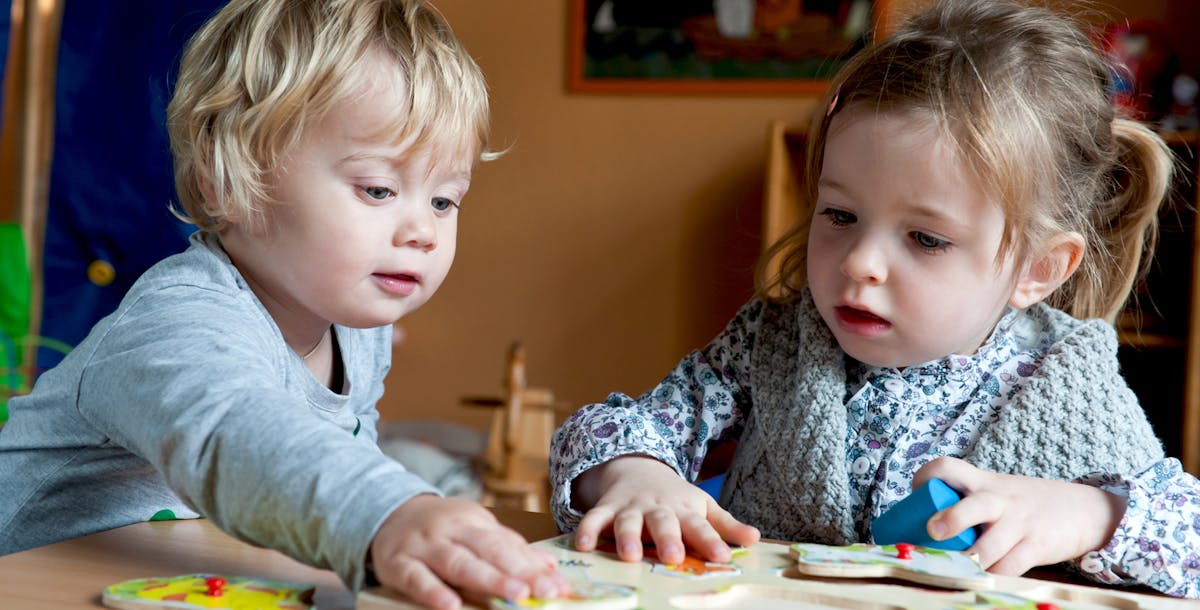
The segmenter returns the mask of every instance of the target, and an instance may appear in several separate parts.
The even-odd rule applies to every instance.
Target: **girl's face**
[[[266,228],[256,233],[236,224],[220,236],[225,249],[280,328],[288,342],[300,351],[314,344],[331,323],[360,328],[390,324],[424,304],[445,279],[455,254],[458,207],[469,187],[471,163],[466,154],[449,159],[452,163],[435,163],[428,153],[380,137],[380,131],[404,104],[404,83],[382,78],[364,93],[336,103],[322,121],[311,124],[271,177],[272,194],[279,202],[267,208]]]
[[[866,364],[899,368],[928,362],[953,354],[972,354],[987,339],[1017,287],[1018,271],[1010,257],[996,261],[1004,225],[1003,213],[930,122],[899,114],[882,114],[848,109],[834,119],[829,130],[808,247],[807,279],[818,311],[845,352]]]

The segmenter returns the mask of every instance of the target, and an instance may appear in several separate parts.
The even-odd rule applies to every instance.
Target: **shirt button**
[[[1093,551],[1085,554],[1079,564],[1080,569],[1085,573],[1090,574],[1097,574],[1104,570],[1104,562],[1101,558],[1098,552]]]
[[[851,468],[853,473],[858,476],[866,475],[871,468],[871,460],[864,456],[860,456],[853,461]]]

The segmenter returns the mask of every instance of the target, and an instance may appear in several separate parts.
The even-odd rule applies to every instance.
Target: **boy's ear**
[[[1022,309],[1041,301],[1047,297],[1074,273],[1081,261],[1085,245],[1082,235],[1074,232],[1066,232],[1049,240],[1041,254],[1036,256],[1021,274],[1009,302],[1014,307]]]
[[[205,203],[204,206],[205,212],[213,216],[221,215],[221,211],[213,206],[211,202],[216,201],[215,190],[211,182],[203,172],[197,171],[195,177],[198,189]],[[224,221],[236,224],[237,220],[234,210],[224,213]]]

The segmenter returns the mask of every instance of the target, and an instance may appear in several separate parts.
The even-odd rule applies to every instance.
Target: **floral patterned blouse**
[[[972,356],[953,355],[925,364],[899,369],[868,366],[847,357],[847,416],[846,453],[857,532],[870,532],[870,522],[909,493],[914,472],[939,456],[963,457],[1039,363],[1052,340],[1026,316],[1013,309],[1004,316],[987,342]],[[751,301],[705,349],[691,352],[659,385],[636,400],[615,392],[603,403],[589,405],[572,416],[555,435],[551,456],[552,508],[561,530],[573,530],[582,515],[570,507],[570,482],[582,472],[621,455],[643,453],[664,458],[684,476],[695,482],[710,440],[737,437],[744,415],[739,405],[750,397],[750,345],[754,344],[762,301]],[[1099,475],[1079,481],[1127,498],[1126,513],[1108,544],[1073,561],[1073,568],[1094,580],[1110,584],[1142,584],[1174,596],[1200,598],[1200,480],[1182,471],[1179,462],[1171,457],[1128,479]],[[617,424],[634,416],[653,420],[674,447],[638,446],[637,439],[615,438]],[[692,435],[692,418],[712,422],[705,435]],[[707,369],[722,362],[722,375],[695,375],[696,371]]]

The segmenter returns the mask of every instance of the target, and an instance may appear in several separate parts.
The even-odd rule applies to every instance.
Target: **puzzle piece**
[[[975,528],[970,528],[949,539],[937,541],[930,537],[926,528],[928,520],[936,513],[953,505],[960,500],[959,494],[939,479],[933,478],[871,522],[872,536],[876,544],[910,543],[930,548],[961,551],[967,549],[975,542],[977,535]]]
[[[652,545],[646,548],[644,561],[628,562],[619,560],[611,543],[601,546],[602,552],[577,552],[569,534],[536,542],[532,545],[551,554],[578,594],[622,586],[628,595],[594,599],[527,600],[519,603],[464,595],[464,608],[475,610],[611,610],[621,608],[700,610],[752,608],[756,610],[1056,610],[1181,610],[1186,602],[1159,596],[1152,596],[1022,578],[987,575],[971,557],[960,552],[913,547],[907,560],[898,559],[896,546],[863,545],[828,547],[821,545],[793,545],[767,540],[735,551],[737,574],[713,574],[702,578],[684,574],[686,566],[673,572],[658,561]],[[400,594],[382,587],[358,593],[357,610],[422,610]],[[908,578],[917,584],[885,581],[873,582],[830,580],[827,576]],[[920,568],[928,569],[932,574],[921,576]]]
[[[952,610],[1089,610],[1098,607],[1128,610],[1139,610],[1140,605],[1131,600],[1101,593],[1093,595],[1074,597],[1086,597],[1090,599],[1080,599],[1078,603],[1066,600],[1042,601],[1007,592],[992,591],[977,593],[976,602],[955,604]]]
[[[218,609],[223,610],[315,610],[312,600],[314,589],[313,585],[263,578],[201,574],[182,575],[129,580],[106,587],[101,599],[105,606],[122,610],[144,610],[159,609],[182,610]]]
[[[515,602],[497,598],[492,600],[490,607],[494,610],[522,610],[526,609],[549,610],[632,610],[638,607],[638,598],[636,590],[631,587],[607,583],[592,583],[577,589],[564,598],[550,599],[529,598],[519,602]]]
[[[651,572],[668,576],[691,579],[699,579],[717,576],[736,576],[741,574],[741,569],[732,563],[711,562],[690,554],[685,555],[684,562],[677,564],[667,564],[658,557],[656,547],[651,543],[645,543],[643,550],[643,559],[651,564]],[[614,540],[600,540],[595,551],[616,555],[617,551]],[[746,549],[739,547],[733,547],[730,554],[734,558],[745,553]]]
[[[715,589],[677,594],[669,597],[671,607],[687,610],[695,608],[746,608],[801,609],[892,610],[911,610],[911,606],[897,599],[889,600],[853,599],[821,591],[807,591],[780,585],[757,583],[736,583]],[[1093,603],[1075,603],[1058,600],[1046,602],[1012,593],[993,592],[976,592],[972,601],[955,601],[948,599],[940,603],[934,602],[919,606],[938,608],[942,610],[1140,610],[1136,602],[1111,596]]]
[[[993,587],[993,577],[982,569],[975,557],[958,552],[917,546],[909,550],[910,559],[901,559],[895,545],[854,544],[847,546],[830,546],[815,544],[792,544],[789,550],[799,572],[819,576],[855,578],[890,577],[933,586],[954,589],[989,589]]]
[[[702,608],[753,608],[757,609],[771,607],[832,609],[841,608],[849,610],[907,610],[904,606],[850,599],[821,592],[804,591],[777,585],[754,583],[738,583],[711,590],[678,594],[669,598],[672,607],[683,609]]]

